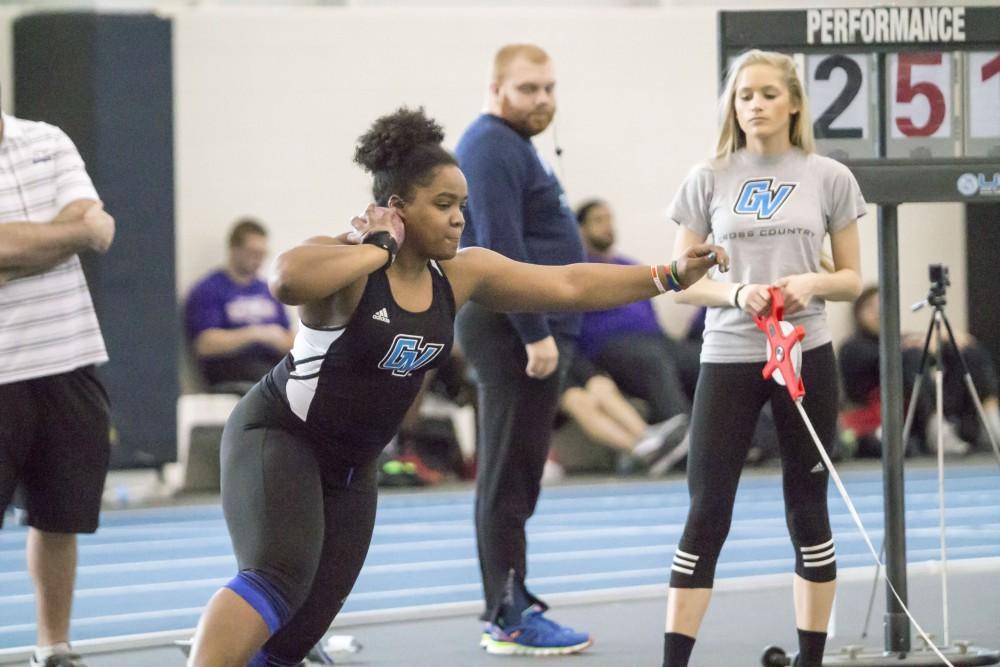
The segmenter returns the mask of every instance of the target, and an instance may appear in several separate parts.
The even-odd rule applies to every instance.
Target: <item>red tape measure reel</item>
[[[771,301],[771,307],[768,317],[753,316],[755,323],[767,336],[767,362],[762,372],[764,379],[773,378],[779,384],[786,387],[793,400],[797,400],[806,394],[801,377],[802,352],[800,343],[806,335],[803,326],[794,326],[783,319],[784,311],[783,297],[780,288],[771,286],[769,290]]]

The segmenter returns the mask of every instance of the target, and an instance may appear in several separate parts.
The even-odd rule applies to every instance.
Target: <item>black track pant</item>
[[[712,588],[718,556],[729,531],[738,482],[761,408],[770,400],[778,436],[787,524],[795,551],[796,573],[810,581],[821,582],[833,580],[837,573],[827,507],[828,472],[822,464],[820,455],[785,387],[761,377],[762,363],[703,363],[694,401],[687,472],[690,498],[690,507],[685,529],[673,561],[670,585],[676,588]],[[838,392],[835,358],[830,344],[803,353],[802,375],[806,390],[804,407],[828,453],[836,435]]]
[[[270,661],[259,664],[298,664],[328,629],[353,586],[367,554],[374,525],[376,505],[376,468],[374,463],[354,468],[320,460],[317,444],[281,428],[270,426],[257,386],[242,399],[226,424],[222,444],[222,502],[244,586],[251,581],[258,603],[250,602],[267,620],[270,615],[278,626],[262,650]]]
[[[534,512],[541,488],[540,483],[557,409],[561,380],[572,358],[573,344],[558,340],[560,355],[559,370],[544,379],[532,379],[525,374],[526,354],[524,347],[506,315],[495,313],[471,303],[463,307],[456,321],[459,343],[477,375],[479,422],[477,445],[477,482],[475,515],[479,556],[486,606],[485,621],[502,601],[509,570],[514,569],[516,579],[522,583],[526,575],[526,546],[525,523]]]

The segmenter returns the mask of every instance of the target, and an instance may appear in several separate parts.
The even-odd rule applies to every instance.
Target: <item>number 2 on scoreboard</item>
[[[817,67],[814,74],[815,79],[819,81],[829,81],[834,70],[839,69],[845,73],[846,79],[844,86],[828,107],[819,115],[814,124],[814,133],[817,138],[863,138],[863,127],[851,127],[831,128],[832,123],[851,105],[862,86],[863,76],[861,66],[854,60],[844,55],[837,54],[824,58]]]
[[[807,56],[807,93],[816,115],[813,125],[814,134],[817,139],[862,139],[869,136],[868,89],[867,78],[871,61],[869,55],[834,54]]]

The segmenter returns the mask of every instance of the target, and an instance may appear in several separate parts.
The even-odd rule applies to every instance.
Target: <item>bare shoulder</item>
[[[484,268],[496,263],[502,256],[491,250],[480,247],[468,247],[458,251],[452,259],[442,261],[441,266],[450,279],[454,273],[457,278],[478,273]]]
[[[470,247],[460,250],[452,259],[440,261],[440,265],[452,286],[456,301],[460,306],[468,300],[476,289],[482,279],[502,256],[495,252],[481,247]]]

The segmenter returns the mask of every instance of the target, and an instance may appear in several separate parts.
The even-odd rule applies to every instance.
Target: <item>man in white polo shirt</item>
[[[0,524],[17,485],[21,484],[28,523],[27,558],[35,589],[37,613],[37,646],[30,665],[41,667],[78,667],[82,664],[69,648],[69,624],[76,569],[76,533],[95,533],[109,454],[109,406],[107,397],[92,368],[108,358],[78,254],[87,251],[106,252],[114,238],[114,219],[105,212],[74,144],[59,128],[44,123],[27,121],[3,114],[0,125]]]

